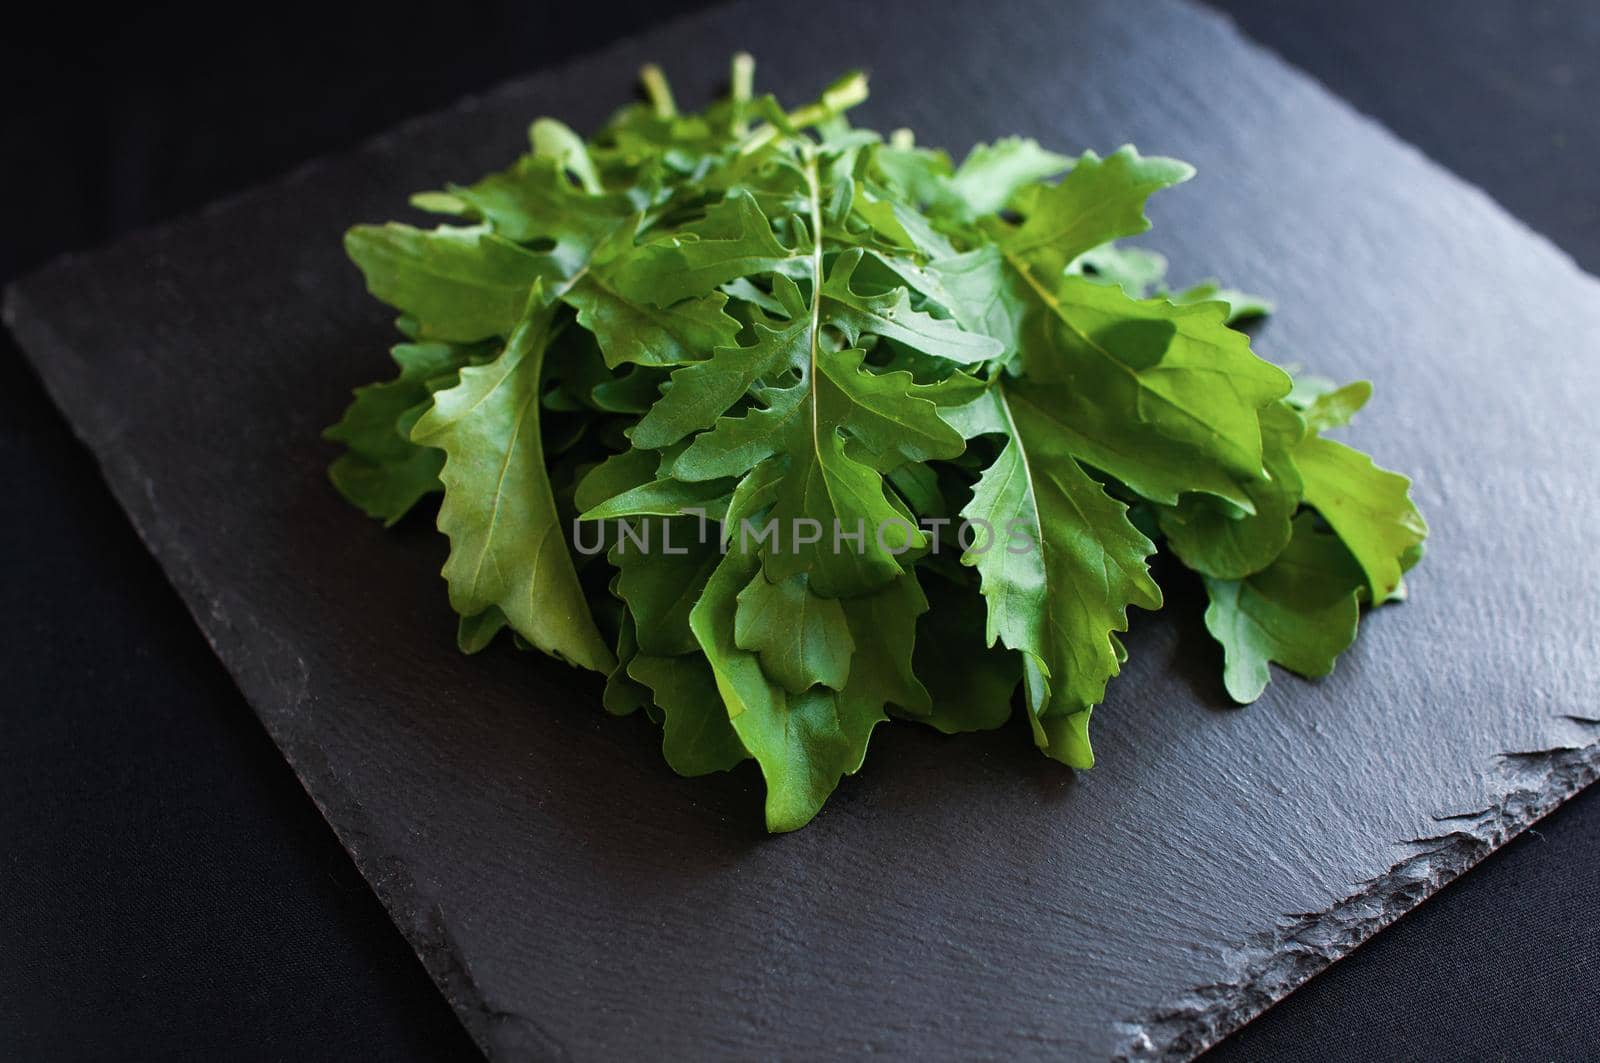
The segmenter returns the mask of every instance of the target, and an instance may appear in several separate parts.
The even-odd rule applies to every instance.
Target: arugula
[[[362,388],[327,438],[345,448],[329,468],[334,487],[369,515],[392,525],[434,493],[450,552],[443,571],[464,652],[480,651],[500,634],[606,677],[601,704],[618,716],[642,710],[661,727],[664,758],[684,776],[721,771],[753,758],[765,779],[768,829],[797,829],[863,761],[873,729],[893,716],[951,733],[1002,726],[1019,704],[1039,749],[1075,769],[1093,765],[1089,718],[1123,663],[1130,610],[1162,607],[1150,560],[1162,548],[1205,585],[1207,628],[1223,648],[1225,689],[1241,703],[1260,696],[1274,663],[1305,676],[1324,676],[1354,639],[1361,609],[1401,598],[1427,532],[1404,478],[1326,434],[1348,424],[1372,389],[1299,380],[1258,357],[1236,323],[1270,313],[1269,302],[1211,281],[1169,289],[1162,256],[1123,242],[1148,230],[1147,198],[1193,176],[1189,165],[1127,148],[1070,157],[1015,136],[974,147],[959,165],[898,129],[887,141],[844,117],[867,94],[864,76],[850,73],[794,111],[753,92],[753,61],[737,56],[729,95],[696,114],[681,113],[659,68],[642,72],[645,95],[587,139],[547,117],[532,124],[529,151],[503,171],[412,197],[443,224],[355,226],[345,243],[373,295],[401,312],[396,377]]]

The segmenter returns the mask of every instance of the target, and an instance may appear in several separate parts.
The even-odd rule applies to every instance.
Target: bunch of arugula
[[[531,153],[475,184],[414,196],[414,206],[453,219],[436,228],[356,226],[345,242],[374,296],[401,311],[396,377],[364,388],[328,436],[348,448],[330,469],[335,486],[368,514],[392,523],[434,492],[451,553],[443,571],[467,653],[509,628],[519,642],[607,676],[603,705],[617,715],[643,709],[663,727],[665,759],[682,775],[723,771],[753,756],[767,781],[767,828],[789,831],[810,821],[842,776],[860,768],[872,729],[891,714],[952,732],[999,727],[1011,715],[1017,687],[1038,748],[1075,769],[1093,764],[1087,722],[1123,660],[1128,607],[1162,606],[1148,563],[1158,541],[1205,580],[1208,628],[1224,648],[1226,689],[1242,703],[1260,696],[1272,661],[1306,676],[1324,675],[1355,637],[1360,606],[1398,598],[1427,531],[1403,478],[1322,433],[1347,423],[1371,388],[1299,382],[1256,356],[1235,320],[1267,312],[1263,302],[1210,285],[1169,293],[1160,256],[1113,243],[1147,230],[1146,197],[1191,176],[1187,164],[1134,151],[1066,158],[1017,137],[975,147],[959,166],[900,131],[886,141],[842,117],[867,95],[862,75],[849,74],[794,112],[751,92],[752,62],[736,56],[730,95],[697,115],[680,114],[658,69],[645,69],[646,102],[624,108],[589,142],[549,118],[533,123]]]

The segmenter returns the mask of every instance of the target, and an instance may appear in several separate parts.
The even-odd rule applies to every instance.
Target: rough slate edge
[[[1119,1024],[1126,1037],[1118,1059],[1187,1059],[1199,1054],[1250,1021],[1419,904],[1600,777],[1600,744],[1583,746],[1504,754],[1494,769],[1501,787],[1496,806],[1472,812],[1436,816],[1444,830],[1440,835],[1407,840],[1417,851],[1327,910],[1288,916],[1277,931],[1258,935],[1241,945],[1232,978],[1196,988],[1172,1006]],[[1600,721],[1572,717],[1573,722],[1590,726]]]
[[[1435,815],[1443,830],[1437,835],[1406,840],[1416,851],[1380,875],[1360,883],[1352,894],[1319,913],[1288,913],[1276,931],[1257,935],[1240,946],[1231,978],[1195,989],[1168,1007],[1118,1024],[1125,1036],[1118,1059],[1185,1059],[1197,1056],[1255,1018],[1457,878],[1600,777],[1600,741],[1529,751],[1504,751],[1493,769],[1500,787],[1495,805],[1474,811]],[[1315,77],[1249,37],[1229,14],[1206,9],[1259,53],[1293,77],[1313,82],[1344,108],[1410,152],[1427,154],[1391,133],[1378,119],[1355,109]],[[1531,227],[1526,233],[1574,271],[1583,272],[1568,252]],[[1581,728],[1600,728],[1599,704],[1594,718],[1572,716],[1567,719]],[[1499,210],[1499,204],[1482,189],[1444,171]]]
[[[1185,1057],[1203,1048],[1351,948],[1600,774],[1600,743],[1582,741],[1594,720],[1572,716],[1561,745],[1543,750],[1509,751],[1492,767],[1491,804],[1480,810],[1439,815],[1448,828],[1436,836],[1411,840],[1413,853],[1329,908],[1303,916],[1288,915],[1277,931],[1241,943],[1228,977],[1173,1001],[1172,1006],[1129,1017],[1121,1025],[1125,1055]],[[368,828],[365,813],[311,743],[275,733],[293,766],[481,1045],[500,1054],[559,1054],[561,1044],[540,1037],[526,1015],[505,1016],[484,1005],[453,942],[431,908],[419,909],[409,877]],[[149,547],[160,558],[213,645],[255,702],[268,695],[294,700],[305,694],[305,673],[284,677],[256,670],[243,674],[236,651],[264,634],[235,626],[249,612],[232,609],[227,589],[213,590],[190,574],[176,529],[166,527],[150,493],[151,484],[136,461],[114,445],[119,431],[109,423],[92,426],[80,418],[74,428],[97,455],[114,490]],[[65,409],[72,399],[60,375],[75,355],[42,319],[21,313],[27,293],[9,290],[5,314],[45,373],[47,386]],[[616,57],[637,53],[639,42],[623,42],[590,61],[617,66]],[[394,141],[398,133],[428,127],[443,119],[436,116],[414,122],[368,145],[371,149]],[[291,184],[308,180],[325,164],[312,164],[288,178]],[[488,97],[518,94],[520,81]],[[46,269],[45,274],[71,268],[68,261]],[[247,201],[261,190],[228,201]]]

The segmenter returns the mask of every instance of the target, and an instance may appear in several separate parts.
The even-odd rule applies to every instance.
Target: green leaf
[[[827,306],[820,247],[812,246],[812,293],[808,301],[788,278],[776,278],[773,289],[792,317],[782,331],[758,323],[754,347],[718,350],[710,362],[678,370],[659,403],[634,431],[633,441],[680,438],[720,406],[737,400],[758,381],[793,372],[793,385],[760,391],[761,405],[740,416],[722,418],[676,459],[670,471],[675,479],[695,481],[742,475],[772,456],[787,457],[787,469],[776,487],[771,514],[774,540],[765,555],[765,573],[775,583],[806,572],[812,589],[825,597],[845,597],[872,591],[904,572],[899,556],[924,545],[925,537],[886,494],[881,472],[904,462],[956,456],[965,446],[959,434],[940,418],[937,407],[906,372],[875,373],[865,368],[861,350],[830,351],[820,333]],[[820,233],[822,210],[814,156],[804,158],[811,196],[811,229]],[[841,433],[848,433],[862,447],[871,465],[848,453]],[[671,426],[650,433],[656,412],[663,411],[655,424]]]
[[[776,539],[766,558],[766,575],[775,582],[808,571],[814,591],[829,597],[850,596],[877,588],[903,571],[898,555],[922,545],[925,538],[887,498],[879,468],[957,454],[965,447],[959,434],[942,419],[932,401],[919,396],[908,372],[877,374],[863,370],[859,350],[832,353],[819,351],[800,384],[772,394],[769,406],[720,421],[714,430],[700,435],[671,467],[675,477],[695,480],[736,475],[772,456],[787,456],[787,470],[777,485],[771,519]],[[860,441],[877,467],[863,463],[846,452],[841,430]],[[814,522],[819,538],[805,543],[796,521]]]
[[[928,270],[938,287],[924,286],[921,291],[940,301],[964,328],[992,337],[1001,344],[1003,354],[1009,356],[1017,351],[1030,303],[1029,294],[1021,277],[1009,268],[999,248],[992,244],[986,245],[958,256],[930,263]]]
[[[382,226],[355,226],[345,236],[345,250],[365,275],[370,294],[416,319],[419,338],[465,343],[507,335],[521,321],[533,283],[546,273],[544,259],[479,227],[462,228],[444,227],[429,231],[393,223]]]
[[[988,643],[983,599],[975,586],[935,578],[927,583],[931,609],[921,617],[916,634],[914,669],[931,694],[931,711],[924,721],[946,734],[1000,728],[1011,717],[1013,696],[1022,678],[1021,655]]]
[[[774,284],[774,289],[791,317],[778,328],[761,321],[754,325],[755,343],[747,347],[726,347],[714,351],[710,359],[675,371],[661,397],[633,429],[630,437],[635,447],[658,448],[669,446],[698,430],[710,427],[762,378],[773,378],[787,370],[801,371],[809,362],[812,331],[807,307],[797,288],[785,278]]]
[[[653,481],[660,462],[660,455],[646,450],[629,450],[609,455],[602,461],[588,470],[576,484],[574,503],[581,515],[587,515],[608,500]]]
[[[967,206],[955,193],[950,182],[953,171],[949,156],[944,152],[924,149],[878,146],[872,154],[872,164],[878,174],[893,191],[907,202],[925,207],[930,213],[960,215]]]
[[[443,450],[445,498],[437,522],[452,544],[443,573],[449,585],[452,606],[462,615],[473,615],[497,606],[515,632],[542,650],[589,669],[608,673],[615,661],[595,627],[576,574],[546,470],[539,430],[540,369],[550,334],[552,310],[539,306],[536,292],[529,313],[515,329],[501,356],[485,366],[463,368],[458,385],[435,395],[434,406],[413,428],[413,441]]]
[[[1032,138],[1008,137],[989,144],[976,144],[949,180],[950,189],[963,204],[967,218],[996,213],[1006,207],[1018,190],[1024,186],[1056,176],[1074,165],[1074,159],[1045,150]]]
[[[691,517],[649,522],[662,535],[649,551],[629,547],[629,540],[623,539],[608,554],[611,563],[619,569],[615,592],[627,603],[629,616],[636,622],[635,639],[641,653],[662,658],[694,652],[698,647],[689,625],[689,617],[721,555],[716,537]]]
[[[755,274],[775,272],[806,276],[809,261],[805,251],[792,251],[780,244],[751,192],[742,189],[734,191],[707,211],[704,222],[668,240],[642,245],[620,264],[617,284],[633,298],[668,306],[681,300],[707,294],[723,284]]]
[[[1240,579],[1269,566],[1291,540],[1292,520],[1301,502],[1302,480],[1291,455],[1305,435],[1304,421],[1285,403],[1279,402],[1262,410],[1261,421],[1266,479],[1245,481],[1242,486],[1254,508],[1254,513],[1242,513],[1209,495],[1185,494],[1175,507],[1158,507],[1159,525],[1174,553],[1190,568],[1211,578]]]
[[[608,676],[602,695],[602,705],[609,714],[620,716],[630,715],[640,708],[651,704],[651,691],[628,673],[628,666],[638,655],[635,623],[631,614],[624,610],[620,624],[616,650],[616,663]]]
[[[1366,574],[1373,602],[1384,602],[1399,591],[1407,560],[1416,556],[1428,532],[1426,523],[1409,496],[1410,481],[1406,477],[1376,466],[1368,455],[1336,441],[1310,435],[1294,449],[1294,460],[1303,477],[1305,502],[1315,508],[1341,538]]]
[[[1003,353],[1002,343],[980,333],[966,331],[955,321],[943,321],[911,309],[909,291],[902,287],[880,295],[861,295],[851,290],[851,279],[864,253],[859,249],[852,249],[840,255],[822,288],[823,310],[828,322],[842,331],[851,345],[857,344],[864,333],[897,341],[925,354],[964,364],[980,364]]]
[[[797,830],[813,818],[842,775],[858,769],[865,751],[866,741],[877,721],[868,713],[841,715],[835,695],[820,686],[794,698],[766,677],[755,654],[738,648],[735,638],[737,595],[759,571],[759,558],[733,551],[723,557],[691,615],[691,625],[711,667],[727,714],[743,746],[757,760],[767,785],[766,822],[769,831]]]
[[[547,283],[569,279],[583,270],[597,249],[618,231],[633,228],[637,206],[625,196],[593,195],[573,186],[558,159],[530,154],[506,171],[491,175],[471,186],[450,188],[451,193],[479,213],[499,237],[520,244],[548,243],[541,251]]]
[[[1162,286],[1167,267],[1166,258],[1156,252],[1134,247],[1121,247],[1112,242],[1082,253],[1067,266],[1068,272],[1100,282],[1119,286],[1132,298],[1145,299]]]
[[[1223,287],[1213,282],[1206,282],[1167,296],[1174,304],[1181,305],[1210,301],[1222,302],[1227,306],[1226,321],[1230,325],[1236,322],[1267,316],[1274,312],[1275,306],[1270,300],[1236,289]]]
[[[484,649],[507,624],[504,614],[496,607],[491,606],[483,612],[473,616],[461,616],[458,626],[458,647],[463,653],[474,654]]]
[[[863,221],[879,236],[903,250],[913,252],[922,257],[939,258],[951,256],[955,251],[948,238],[936,230],[925,216],[913,208],[890,199],[879,199],[864,182],[855,182],[851,205],[855,215]]]
[[[625,227],[615,229],[603,244],[593,248],[589,268],[565,286],[562,298],[577,311],[577,322],[594,334],[606,366],[613,369],[625,363],[653,366],[676,366],[709,358],[713,349],[733,343],[741,325],[724,311],[729,297],[717,291],[664,306],[623,294],[617,276],[631,247],[631,230]]]
[[[1141,156],[1132,146],[1125,146],[1103,159],[1091,151],[1083,154],[1060,184],[1043,189],[1032,202],[1032,210],[1021,226],[998,241],[1004,253],[1029,264],[1041,278],[1054,278],[1076,257],[1109,241],[1142,233],[1151,226],[1144,214],[1144,203],[1153,192],[1190,179],[1195,171],[1188,164],[1170,158]]]
[[[1052,414],[1000,387],[994,395],[1009,436],[997,459],[983,474],[961,515],[971,521],[987,521],[993,532],[975,541],[961,560],[979,570],[988,610],[987,639],[1023,653],[1032,667],[1027,675],[1037,743],[1050,755],[1076,768],[1089,766],[1080,749],[1052,738],[1048,727],[1101,701],[1107,681],[1120,670],[1112,632],[1127,630],[1127,607],[1159,608],[1163,599],[1144,562],[1155,548],[1127,519],[1127,507],[1113,499],[1074,460],[1071,438]]]
[[[578,179],[585,192],[591,195],[600,195],[603,191],[599,177],[582,138],[562,122],[552,118],[542,117],[533,122],[529,130],[529,139],[536,156],[553,160],[567,173]]]
[[[1183,491],[1202,491],[1230,501],[1247,512],[1252,504],[1239,481],[1264,478],[1259,411],[1290,391],[1289,376],[1252,354],[1247,336],[1225,326],[1223,306],[1213,302],[1178,308],[1162,300],[1133,300],[1119,289],[1067,276],[1053,294],[1024,273],[1038,300],[1021,339],[1024,374],[1013,390],[1019,400],[1048,413],[1068,439],[1068,447],[1076,457],[1112,475],[1149,500],[1174,505]]]
[[[857,648],[852,660],[848,679],[839,696],[841,718],[882,720],[887,706],[895,706],[901,714],[922,719],[932,712],[931,696],[914,672],[914,653],[918,620],[929,609],[927,600],[914,573],[908,573],[893,580],[874,593],[843,600],[843,606],[850,632]]]
[[[1318,530],[1312,514],[1303,514],[1295,520],[1292,540],[1279,558],[1268,567],[1244,580],[1205,579],[1210,602],[1204,618],[1208,630],[1225,649],[1224,683],[1231,698],[1244,704],[1257,700],[1270,679],[1268,662],[1276,662],[1303,676],[1316,677],[1330,673],[1337,657],[1355,640],[1358,622],[1358,592],[1364,582],[1363,573],[1336,535]]]
[[[1319,432],[1348,425],[1359,410],[1371,399],[1372,385],[1366,381],[1358,381],[1347,385],[1320,393],[1304,407],[1302,413],[1311,432]]]
[[[976,144],[959,167],[952,171],[949,158],[945,153],[890,147],[878,147],[872,161],[880,176],[896,191],[914,203],[925,206],[933,216],[965,223],[984,215],[992,215],[1007,207],[1018,191],[1031,184],[1048,179],[1074,166],[1073,158],[1047,151],[1031,138],[1008,137],[989,144]]]
[[[791,694],[800,694],[818,684],[838,690],[844,688],[855,647],[840,600],[814,594],[804,573],[774,584],[758,571],[739,594],[735,620],[735,645],[758,655],[763,672]]]
[[[1171,292],[1159,253],[1115,242],[1147,230],[1147,197],[1191,175],[1186,164],[1125,149],[1071,158],[1019,137],[976,146],[959,166],[903,129],[885,139],[842,118],[866,93],[864,76],[851,73],[796,110],[753,90],[753,59],[734,59],[729,97],[690,114],[653,65],[642,71],[645,93],[587,140],[552,118],[532,124],[530,153],[483,179],[411,200],[453,222],[435,229],[357,226],[346,241],[373,294],[399,310],[398,376],[360,390],[328,438],[345,446],[329,475],[347,499],[390,522],[442,487],[438,524],[451,541],[445,571],[462,651],[477,652],[510,626],[513,642],[607,673],[601,705],[619,716],[645,708],[673,770],[695,776],[755,759],[765,782],[768,829],[802,827],[864,759],[873,730],[891,715],[951,732],[1000,727],[1021,694],[1035,744],[1062,764],[1091,767],[1091,712],[1127,658],[1128,609],[1162,604],[1147,562],[1157,542],[1207,581],[1208,625],[1225,647],[1227,689],[1240,699],[1259,695],[1273,661],[1316,675],[1350,642],[1360,605],[1400,599],[1427,532],[1401,477],[1321,434],[1348,424],[1371,390],[1287,375],[1257,357],[1231,323],[1271,309],[1265,301],[1210,282]]]
[[[730,494],[733,484],[726,480],[689,482],[666,478],[650,481],[611,497],[579,515],[581,520],[599,520],[633,516],[654,516],[669,517],[687,513],[716,511],[724,507],[718,503]]]
[[[676,366],[707,359],[715,347],[732,344],[740,326],[722,310],[728,298],[719,292],[664,308],[625,300],[602,275],[590,272],[563,296],[578,312],[578,323],[596,334],[608,368],[627,363],[656,366]]]
[[[417,408],[430,404],[434,389],[453,385],[456,372],[466,363],[472,349],[442,343],[398,344],[391,353],[401,372],[394,379],[357,389],[341,421],[324,432],[324,439],[344,444],[347,450],[329,466],[330,479],[342,495],[370,516],[393,525],[428,494],[442,490],[438,475],[444,461],[441,452],[410,441],[408,420]]]
[[[649,687],[654,703],[663,711],[663,753],[670,767],[681,776],[692,777],[728,770],[749,757],[723,706],[712,668],[701,655],[664,657],[641,655],[634,657],[628,666],[629,677]]]

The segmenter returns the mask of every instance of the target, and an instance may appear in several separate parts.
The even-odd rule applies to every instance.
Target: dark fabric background
[[[10,487],[0,498],[0,664],[0,1059],[472,1059],[475,1050],[220,667],[7,337],[0,340],[0,462]],[[635,0],[565,7],[479,1],[402,18],[394,7],[281,4],[265,9],[172,4],[100,17],[75,6],[7,16],[0,53],[6,103],[0,125],[0,191],[6,218],[0,277],[194,207],[512,75],[592,48],[671,14],[672,5]],[[1600,1054],[1600,789],[1585,794],[1213,1052],[1216,1059],[1592,1058]],[[1491,194],[1594,271],[1600,269],[1600,63],[1600,8],[1583,0],[1496,0],[1470,4],[1224,0],[1246,30]]]

